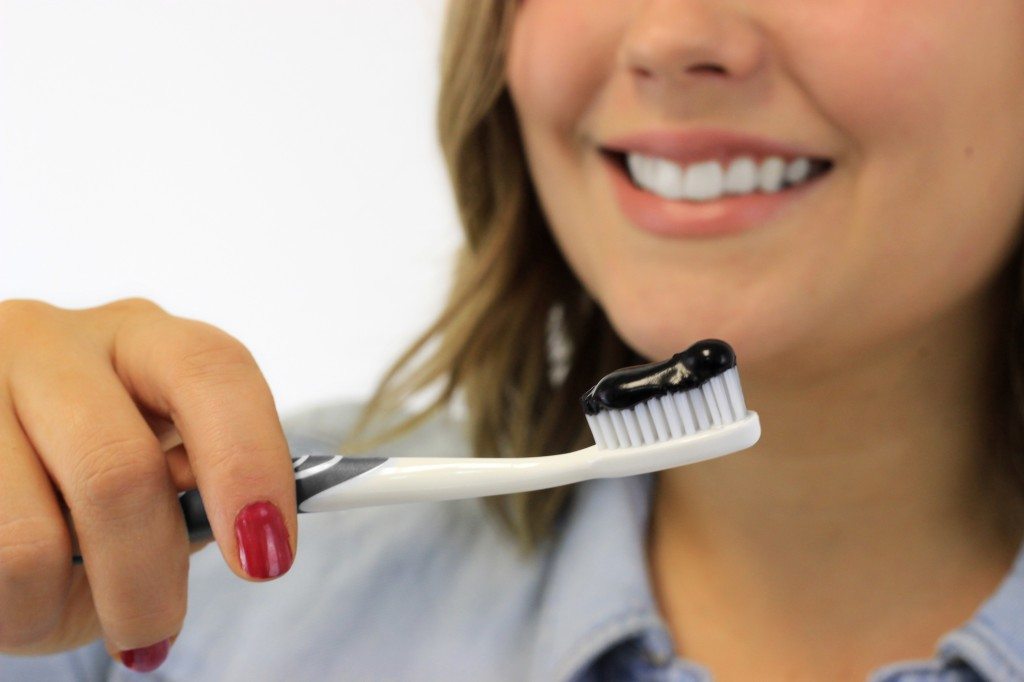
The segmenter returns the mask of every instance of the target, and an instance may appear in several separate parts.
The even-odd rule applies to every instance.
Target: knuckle
[[[111,326],[107,329],[112,331],[112,342],[115,346],[125,327],[131,326],[130,323],[136,323],[143,321],[149,325],[153,319],[170,319],[170,315],[154,302],[140,297],[119,299],[94,308],[80,311],[84,314],[92,315],[98,313],[103,315]]]
[[[5,627],[0,632],[0,646],[5,650],[17,653],[17,649],[35,644],[50,639],[58,630],[60,623],[60,612],[44,613],[37,610],[26,617],[20,617],[5,622]]]
[[[207,457],[205,463],[209,469],[230,480],[241,490],[265,490],[273,488],[280,483],[275,475],[266,467],[254,467],[254,462],[260,463],[271,461],[272,456],[278,454],[276,450],[272,450],[264,443],[260,443],[241,441],[214,448]],[[288,482],[294,482],[294,473],[288,468]]]
[[[241,378],[252,373],[256,366],[253,356],[245,346],[228,335],[207,334],[193,331],[183,350],[179,347],[168,365],[168,369],[173,382],[177,384],[201,383],[205,385],[237,382]]]
[[[5,582],[20,583],[35,576],[51,574],[54,569],[61,570],[70,552],[70,542],[65,528],[49,519],[42,517],[19,517],[0,522],[0,578]]]
[[[128,297],[105,303],[102,307],[110,310],[132,312],[165,312],[163,308],[153,301],[142,297]]]
[[[7,650],[13,650],[47,639],[55,632],[60,621],[58,603],[40,601],[39,594],[58,595],[57,585],[46,585],[45,581],[54,580],[68,570],[69,543],[62,528],[48,519],[37,517],[23,517],[8,520],[0,524],[0,592],[9,595],[20,595],[21,608],[9,603],[0,604],[0,613],[4,614],[0,630],[0,646]],[[30,603],[26,601],[25,594],[32,595]]]
[[[0,301],[0,319],[8,319],[12,316],[16,316],[22,314],[37,314],[41,312],[54,309],[53,305],[37,299],[6,299]]]
[[[0,349],[20,338],[37,338],[47,318],[55,312],[57,308],[43,301],[32,299],[7,299],[0,302]],[[2,343],[6,339],[8,343]]]
[[[93,446],[87,446],[79,458],[72,477],[77,499],[87,505],[92,510],[122,509],[129,514],[136,510],[136,505],[150,499],[163,486],[162,475],[166,477],[166,467],[162,460],[144,455],[155,448],[150,439],[130,437],[105,439]]]

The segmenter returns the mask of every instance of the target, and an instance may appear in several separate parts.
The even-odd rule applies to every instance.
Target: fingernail
[[[127,667],[139,672],[150,672],[160,666],[167,657],[170,645],[170,638],[146,647],[122,651],[120,655],[122,663]]]
[[[250,577],[262,579],[278,577],[289,569],[293,560],[288,533],[282,514],[276,506],[266,500],[247,505],[239,512],[235,521],[235,530],[238,543],[240,563],[245,571]]]

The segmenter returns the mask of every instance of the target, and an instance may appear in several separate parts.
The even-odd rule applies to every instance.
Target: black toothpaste
[[[726,342],[716,339],[706,339],[696,343],[665,361],[623,368],[607,375],[580,399],[586,414],[593,415],[608,409],[629,409],[640,403],[662,395],[694,389],[710,379],[736,366],[735,352]]]

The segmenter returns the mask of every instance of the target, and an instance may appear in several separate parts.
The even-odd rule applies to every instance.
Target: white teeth
[[[784,183],[796,184],[806,179],[810,172],[811,162],[807,157],[799,157],[787,164],[780,156],[767,157],[759,165],[749,156],[738,157],[731,162],[727,172],[718,161],[700,162],[683,167],[676,163],[662,158],[634,153],[626,153],[626,163],[633,181],[642,188],[669,200],[711,201],[720,198],[723,194],[740,195],[756,192],[773,193],[780,191]]]
[[[706,200],[719,198],[724,190],[724,172],[720,163],[712,161],[690,165],[686,171],[686,184],[683,198],[690,198],[694,200]]]
[[[765,193],[773,193],[778,192],[782,185],[785,168],[785,162],[780,157],[769,157],[763,161],[760,170],[760,189]]]
[[[757,165],[751,157],[741,157],[736,159],[731,163],[725,179],[725,189],[730,194],[744,194],[752,192],[759,184],[758,169]]]
[[[786,167],[785,178],[789,183],[794,184],[804,180],[810,172],[810,161],[805,157],[801,157],[796,159]]]
[[[679,199],[686,197],[686,170],[676,164],[666,163],[652,158],[648,163],[648,167],[651,171],[652,182],[665,193],[668,198]]]
[[[626,153],[626,164],[630,175],[634,182],[638,184],[644,183],[649,176],[648,169],[648,161],[652,158],[638,154]]]

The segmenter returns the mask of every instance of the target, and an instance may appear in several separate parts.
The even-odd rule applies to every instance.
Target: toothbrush
[[[358,507],[421,501],[438,501],[523,492],[575,483],[590,479],[638,475],[699,462],[743,450],[757,442],[761,432],[758,414],[746,409],[732,348],[722,340],[705,339],[664,361],[620,369],[604,377],[580,399],[596,444],[571,453],[517,458],[481,458],[361,457],[315,454],[292,456],[299,513],[338,511]],[[198,490],[189,490],[179,496],[191,541],[213,536]],[[175,429],[160,439],[164,452],[183,442]],[[75,555],[72,563],[82,564],[81,555]]]

